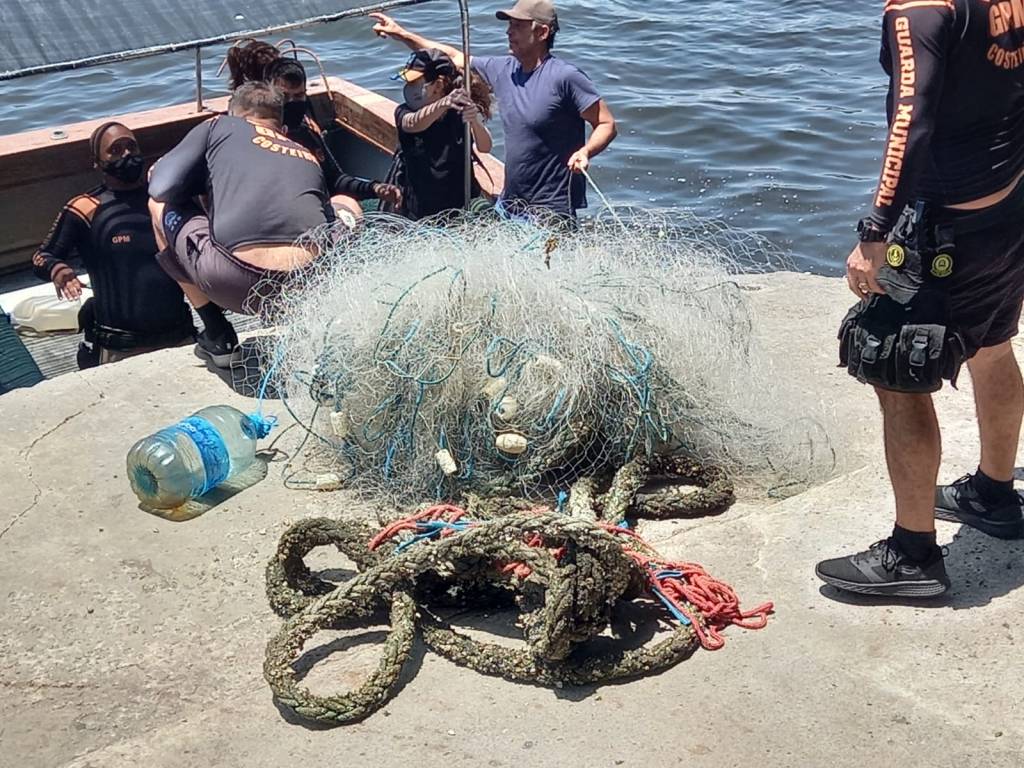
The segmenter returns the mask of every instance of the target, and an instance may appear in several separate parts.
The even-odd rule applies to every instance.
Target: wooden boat
[[[52,221],[67,200],[100,182],[97,171],[93,168],[87,141],[92,131],[103,122],[116,119],[134,130],[148,162],[153,162],[180,141],[191,128],[214,113],[226,111],[227,97],[203,101],[201,75],[197,66],[197,99],[188,103],[0,137],[0,281],[0,307],[10,312],[12,291],[40,285],[29,269],[31,257],[45,236]],[[387,174],[398,141],[394,118],[395,103],[386,97],[337,77],[310,78],[309,95],[314,116],[324,131],[328,146],[345,171],[359,177],[381,179]],[[37,66],[17,72],[5,70],[0,55],[0,79],[164,52],[202,46],[349,16],[362,15],[374,8],[360,8],[335,14],[330,18],[306,19],[253,32],[226,34],[188,44],[175,43],[142,51],[112,52],[75,62],[27,62]],[[21,338],[47,378],[76,368],[74,352],[80,336],[65,334]],[[488,154],[483,156],[483,167],[475,167],[476,177],[485,195],[496,198],[504,182],[503,165]],[[425,0],[395,0],[375,8],[419,3]],[[15,357],[0,346],[0,368]],[[16,60],[10,67],[24,64]]]
[[[215,112],[227,111],[227,97],[210,100],[203,111],[197,111],[194,103],[119,115],[69,125],[0,137],[0,233],[0,274],[25,269],[57,213],[68,199],[99,183],[99,176],[92,164],[87,141],[92,131],[103,122],[116,119],[134,130],[149,163],[156,160],[174,146],[191,128]],[[387,173],[398,140],[393,117],[396,104],[386,97],[339,78],[329,77],[326,83],[311,79],[309,93],[314,115],[325,132],[330,149],[346,172],[357,176],[381,179]],[[477,179],[486,195],[497,196],[503,182],[503,166],[489,155],[483,157],[486,172],[477,167]]]

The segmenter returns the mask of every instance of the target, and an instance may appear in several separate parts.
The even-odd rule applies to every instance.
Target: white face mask
[[[425,86],[422,80],[412,83],[407,83],[404,87],[404,98],[406,103],[414,110],[418,110],[426,106],[429,102]]]

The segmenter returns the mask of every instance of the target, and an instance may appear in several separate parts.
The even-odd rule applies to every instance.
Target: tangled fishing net
[[[714,465],[753,487],[796,486],[817,480],[831,469],[833,455],[821,419],[791,392],[752,338],[753,321],[738,274],[781,266],[758,238],[680,213],[631,212],[618,209],[570,234],[477,214],[442,222],[415,223],[379,216],[352,235],[320,230],[309,235],[323,255],[284,295],[272,322],[281,329],[273,355],[275,384],[292,414],[307,428],[316,463],[339,474],[347,486],[396,505],[480,496],[556,497],[579,478],[606,478],[633,459],[673,454]]]

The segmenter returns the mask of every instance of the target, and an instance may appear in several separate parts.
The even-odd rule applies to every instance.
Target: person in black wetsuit
[[[67,202],[33,259],[33,270],[40,279],[54,283],[58,296],[74,300],[81,295],[82,285],[70,263],[77,256],[88,273],[94,296],[80,314],[87,340],[96,344],[93,350],[85,344],[79,355],[80,368],[111,362],[164,347],[177,346],[192,339],[195,331],[181,288],[156,264],[157,247],[147,208],[148,199],[142,154],[133,132],[120,123],[108,122],[96,128],[89,142],[95,167],[102,172],[104,183]]]
[[[890,0],[883,15],[882,65],[891,79],[888,100],[889,133],[872,212],[858,226],[861,241],[847,259],[848,286],[864,302],[853,310],[865,325],[885,307],[901,318],[939,306],[943,315],[926,322],[944,324],[962,340],[963,354],[947,353],[951,339],[938,360],[952,360],[950,375],[965,357],[973,383],[981,441],[981,461],[977,471],[948,486],[936,486],[940,459],[940,433],[929,391],[913,391],[905,376],[894,385],[875,384],[884,415],[885,452],[896,501],[896,525],[892,535],[864,552],[819,563],[816,573],[837,588],[863,593],[923,597],[942,593],[950,584],[936,539],[935,518],[963,523],[1000,538],[1024,536],[1021,500],[1011,485],[1024,407],[1024,384],[1009,341],[1017,334],[1024,291],[1024,17],[1020,3],[983,0]],[[915,353],[912,343],[888,348],[868,339],[873,353],[860,359],[872,364],[890,348],[897,359],[905,349],[911,370],[923,371],[929,356]],[[935,350],[925,335],[914,337],[930,355]]]
[[[166,271],[177,280],[205,324],[196,349],[222,368],[229,365],[238,340],[233,328],[223,315],[223,308],[247,314],[259,314],[293,272],[311,262],[318,253],[295,242],[307,232],[335,219],[320,163],[310,151],[282,133],[283,95],[265,82],[250,82],[238,88],[231,97],[229,115],[217,116],[193,128],[179,144],[154,165],[149,185],[151,216],[161,250],[157,258]],[[206,212],[194,202],[201,196],[205,199]]]
[[[404,90],[405,102],[397,107],[395,117],[401,152],[401,170],[404,203],[398,211],[415,221],[447,211],[462,209],[465,203],[465,124],[469,123],[473,132],[473,143],[481,152],[491,152],[492,138],[483,121],[491,116],[490,91],[478,76],[474,76],[472,96],[468,96],[462,86],[459,71],[450,57],[438,49],[425,49],[414,52],[398,76],[405,82]],[[481,190],[473,179],[472,196],[478,196]]]
[[[401,192],[396,186],[378,181],[359,179],[344,172],[326,144],[322,131],[310,112],[307,94],[307,79],[304,67],[297,60],[281,57],[272,62],[265,68],[264,79],[284,95],[283,121],[284,131],[287,136],[305,147],[317,157],[321,164],[336,212],[347,211],[355,221],[362,217],[362,209],[358,201],[376,198],[389,205],[401,204]]]

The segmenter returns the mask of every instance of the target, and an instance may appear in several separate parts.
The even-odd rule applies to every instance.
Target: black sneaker
[[[822,561],[816,567],[816,575],[825,582],[839,589],[860,594],[917,598],[931,597],[943,594],[951,584],[945,569],[942,549],[937,547],[932,557],[927,562],[916,562],[909,559],[891,537],[878,542],[865,551],[853,555]]]
[[[229,337],[213,339],[208,336],[207,331],[203,330],[196,338],[196,346],[195,351],[198,356],[210,359],[216,367],[229,369],[238,346],[237,336],[232,332]]]
[[[973,483],[973,475],[968,474],[948,486],[937,486],[935,498],[935,513],[936,519],[964,524],[975,528],[991,536],[1003,539],[1014,539],[1024,537],[1024,516],[1021,498],[1014,492],[1013,499],[1002,502],[993,503],[981,497]]]

